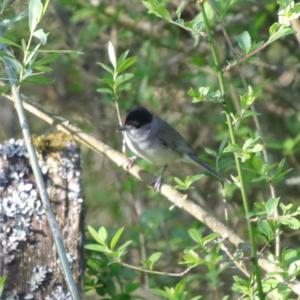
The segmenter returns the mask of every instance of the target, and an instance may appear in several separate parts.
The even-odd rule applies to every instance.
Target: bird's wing
[[[172,149],[182,155],[184,161],[189,163],[193,163],[200,166],[206,170],[212,175],[221,181],[231,182],[231,179],[226,178],[216,171],[209,165],[203,161],[199,159],[196,153],[190,148],[185,140],[174,128],[164,121],[160,119],[158,119],[160,123],[157,130],[157,136],[161,143],[164,146]]]
[[[177,152],[181,154],[193,153],[192,149],[188,146],[184,138],[170,125],[166,122],[158,118],[159,125],[157,129],[157,133],[156,133],[159,140],[164,146],[172,149]]]

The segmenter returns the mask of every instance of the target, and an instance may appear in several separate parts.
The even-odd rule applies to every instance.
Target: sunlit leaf
[[[109,94],[112,95],[113,93],[113,91],[111,89],[107,88],[98,88],[95,90],[99,93],[105,94]]]
[[[119,64],[117,69],[118,73],[124,72],[126,70],[134,64],[135,64],[136,60],[136,57],[131,57],[129,58],[125,60],[120,64],[120,66]]]
[[[108,252],[108,251],[107,247],[97,244],[87,244],[86,246],[85,244],[85,249],[86,249],[90,250],[104,253]]]
[[[244,31],[244,32],[237,36],[236,35],[236,39],[240,48],[242,49],[244,53],[249,53],[249,52],[251,48],[251,37],[248,31]]]
[[[148,259],[150,263],[150,269],[153,269],[154,264],[159,260],[162,254],[161,252],[156,252],[152,254],[151,254],[149,258]]]
[[[98,230],[98,236],[101,241],[102,239],[102,243],[105,244],[107,237],[108,236],[107,231],[105,227],[101,226]]]
[[[6,276],[1,276],[0,279],[0,296],[1,296],[3,292],[6,279]]]
[[[271,43],[275,41],[288,35],[293,33],[293,29],[289,26],[285,25],[282,25],[278,23],[274,23],[270,28],[269,31],[270,35],[268,41],[268,43]]]
[[[45,33],[43,29],[39,29],[33,33],[33,36],[39,40],[42,45],[45,45],[47,41],[47,37],[49,33]]]
[[[42,0],[31,0],[29,1],[28,12],[28,19],[30,31],[32,34],[35,30],[35,29],[41,18],[43,10],[43,5],[41,1]]]
[[[114,249],[120,238],[124,230],[124,227],[121,227],[115,234],[112,239],[110,244],[111,250],[115,250]]]
[[[280,198],[278,197],[274,198],[271,198],[267,201],[266,206],[266,211],[268,216],[272,216],[275,212],[277,210]]]
[[[202,237],[201,233],[198,229],[192,228],[188,230],[188,233],[191,238],[197,243],[201,243]]]
[[[87,228],[89,233],[98,243],[103,245],[105,244],[102,238],[100,238],[97,232],[93,227],[89,226]]]
[[[117,62],[115,50],[113,45],[111,41],[109,41],[108,46],[108,51],[109,59],[111,63],[115,70],[117,67]]]

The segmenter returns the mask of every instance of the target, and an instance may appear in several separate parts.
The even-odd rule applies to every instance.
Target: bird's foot
[[[162,183],[163,181],[162,176],[159,176],[155,178],[152,184],[156,192],[159,192],[161,188]]]
[[[137,157],[135,156],[131,156],[133,157],[129,157],[126,162],[125,164],[125,168],[128,170],[132,168],[137,159]]]

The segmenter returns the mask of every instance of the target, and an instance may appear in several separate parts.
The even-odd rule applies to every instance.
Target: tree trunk
[[[45,300],[58,299],[71,299],[66,286],[54,243],[34,181],[25,146],[23,140],[12,140],[0,145],[0,275],[6,277],[2,298]],[[75,280],[79,290],[82,290],[83,268],[83,205],[79,148],[69,137],[61,133],[56,133],[43,137],[33,138],[38,152],[39,161],[46,183],[52,206],[55,212],[56,218]]]

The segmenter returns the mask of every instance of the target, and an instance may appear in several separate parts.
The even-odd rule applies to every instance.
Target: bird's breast
[[[159,140],[157,138],[153,138],[135,139],[125,132],[125,141],[131,151],[136,155],[154,164],[159,165],[164,165],[169,164],[173,162],[181,157],[181,155],[165,145]]]

